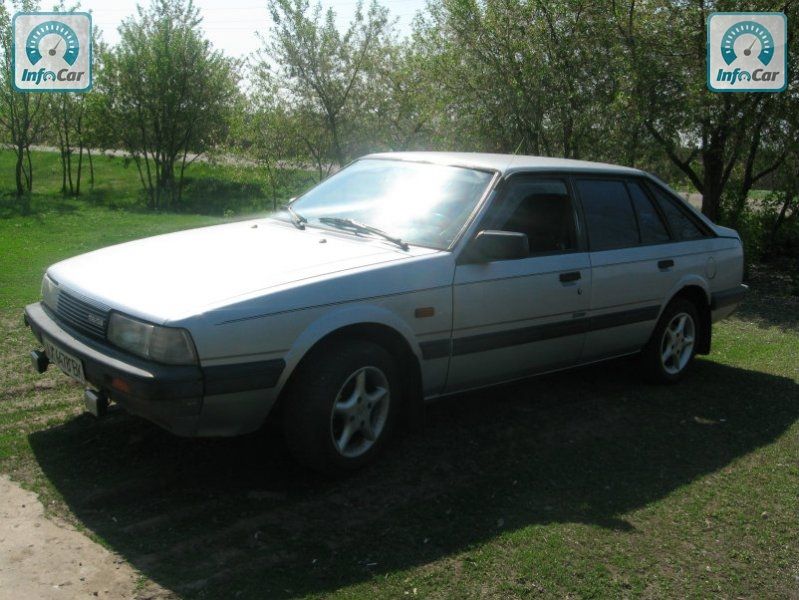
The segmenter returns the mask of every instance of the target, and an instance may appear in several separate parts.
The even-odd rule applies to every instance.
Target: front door
[[[456,267],[453,292],[453,340],[447,391],[454,391],[512,379],[572,365],[579,360],[585,336],[590,298],[591,274],[589,258],[578,230],[575,208],[565,177],[518,175],[507,180],[500,197],[490,206],[479,230],[491,229],[526,233],[531,251],[528,257],[490,262],[467,262]]]

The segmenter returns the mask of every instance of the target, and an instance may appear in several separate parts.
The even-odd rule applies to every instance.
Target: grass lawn
[[[263,169],[247,165],[217,164],[206,162],[196,162],[187,168],[181,205],[176,208],[176,212],[220,216],[232,216],[262,211],[271,207],[273,202]],[[75,210],[76,201],[62,195],[62,178],[59,153],[36,151],[32,153],[34,188],[28,209],[13,196],[15,155],[12,151],[0,149],[0,217],[16,216],[21,213],[70,212]],[[80,199],[92,206],[112,209],[143,210],[145,201],[139,176],[134,161],[121,157],[100,155],[94,157],[95,185],[90,185],[88,160],[84,157]],[[315,174],[305,171],[284,169],[278,172],[276,186],[277,201],[284,201],[304,190],[316,181]]]
[[[176,438],[145,422],[116,411],[101,421],[81,413],[81,389],[52,368],[43,377],[32,374],[26,356],[34,341],[21,322],[21,306],[36,299],[42,270],[57,259],[125,239],[216,222],[218,217],[177,214],[156,215],[112,209],[101,203],[65,201],[65,206],[0,220],[0,470],[39,494],[49,513],[68,520],[130,562],[142,575],[142,596],[155,584],[181,597],[458,597],[795,597],[799,573],[799,464],[799,300],[786,294],[796,273],[778,279],[756,271],[753,292],[736,317],[716,327],[713,354],[700,360],[686,382],[669,388],[640,384],[632,362],[618,362],[459,396],[430,405],[425,429],[404,435],[375,467],[340,481],[326,481],[294,467],[274,430],[232,440],[189,440]]]

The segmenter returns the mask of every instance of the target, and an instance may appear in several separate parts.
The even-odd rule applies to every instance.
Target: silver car
[[[424,401],[453,393],[636,353],[649,380],[674,383],[686,373],[695,355],[710,352],[712,323],[731,314],[744,295],[742,242],[735,231],[713,224],[652,175],[632,168],[560,159],[468,153],[387,153],[365,156],[290,203],[288,210],[275,216],[164,235],[105,248],[52,265],[42,280],[42,301],[26,307],[24,318],[43,347],[30,355],[39,373],[52,363],[87,386],[85,401],[92,413],[102,414],[109,400],[182,436],[232,436],[257,430],[270,413],[282,420],[288,446],[302,463],[321,470],[340,471],[361,467],[382,449],[402,417],[419,415]]]

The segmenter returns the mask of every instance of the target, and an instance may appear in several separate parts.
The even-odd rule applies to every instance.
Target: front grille
[[[56,313],[57,317],[67,325],[91,336],[99,338],[105,338],[109,309],[97,303],[80,297],[61,289],[59,293]]]

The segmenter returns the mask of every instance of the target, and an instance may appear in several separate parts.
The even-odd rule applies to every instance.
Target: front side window
[[[292,209],[312,226],[335,227],[336,220],[347,219],[379,229],[408,243],[440,249],[447,249],[455,239],[493,179],[493,173],[474,169],[395,160],[365,159],[354,163],[312,189],[292,204]]]
[[[502,199],[489,216],[491,228],[526,234],[528,241],[531,255],[559,253],[575,250],[577,246],[574,212],[565,182],[557,179],[545,179],[517,177],[509,179]]]
[[[639,234],[635,215],[624,182],[614,180],[605,180],[585,179],[576,181],[576,185],[584,210],[590,246],[592,251],[602,251],[639,245]]]

